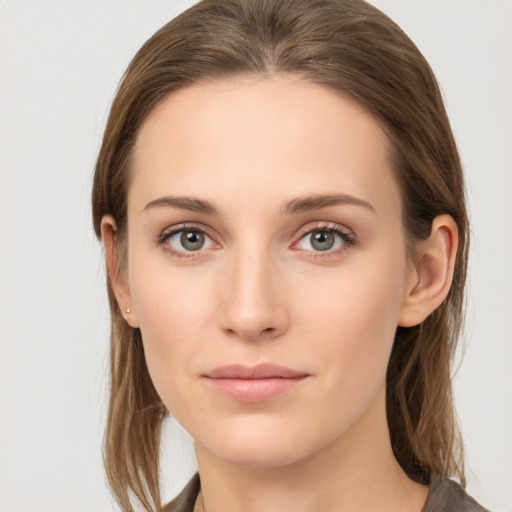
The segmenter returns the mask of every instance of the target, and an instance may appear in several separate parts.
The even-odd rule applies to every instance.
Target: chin
[[[278,442],[264,446],[260,445],[250,446],[242,446],[238,444],[223,447],[215,446],[215,455],[226,462],[233,465],[249,467],[274,468],[289,466],[304,458],[305,454],[301,453],[297,453],[297,446],[294,450],[281,446]]]
[[[244,429],[240,424],[236,428],[220,429],[216,432],[209,431],[208,435],[195,437],[203,448],[217,458],[229,464],[251,467],[281,467],[293,464],[300,460],[305,458],[320,447],[311,446],[304,437],[302,430],[296,431],[292,428],[287,428],[283,425],[279,428],[255,422],[251,425],[247,425]]]

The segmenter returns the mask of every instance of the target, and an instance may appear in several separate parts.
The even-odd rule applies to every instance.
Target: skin
[[[412,262],[406,253],[399,191],[390,162],[388,141],[378,123],[359,105],[322,87],[287,75],[193,85],[170,95],[148,116],[137,137],[128,202],[128,267],[116,274],[115,221],[107,215],[102,226],[108,265],[118,301],[132,327],[141,329],[149,371],[157,390],[169,411],[194,438],[205,507],[208,512],[293,510],[298,511],[421,511],[428,489],[409,480],[396,461],[391,449],[385,411],[385,375],[396,327],[418,324],[445,299],[451,281],[457,242],[457,229],[449,216],[435,218],[431,237],[417,246],[419,257]],[[203,375],[221,365],[240,363],[250,366],[271,362],[309,375],[288,393],[257,403],[240,402],[211,389]],[[298,198],[343,195],[345,202],[282,214],[283,206]],[[202,250],[188,251],[180,243],[180,234],[165,238],[171,228],[179,229],[183,224],[207,234]],[[191,210],[159,200],[170,196],[193,198],[211,203],[218,213]],[[324,232],[335,227],[345,235],[334,234],[334,248],[320,252],[312,243],[311,231]]]

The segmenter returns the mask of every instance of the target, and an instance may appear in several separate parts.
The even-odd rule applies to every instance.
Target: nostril
[[[226,331],[231,335],[236,335],[241,337],[247,340],[254,341],[260,338],[262,339],[275,336],[279,330],[273,327],[269,327],[260,330],[258,329],[251,330],[245,329],[235,329],[231,328]]]

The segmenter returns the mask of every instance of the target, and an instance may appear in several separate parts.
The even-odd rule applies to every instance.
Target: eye
[[[214,243],[212,239],[201,230],[197,228],[180,228],[163,234],[160,241],[168,245],[173,253],[180,253],[195,252],[208,249],[212,247]]]
[[[331,226],[329,227],[320,227],[316,229],[310,230],[297,242],[296,246],[300,249],[308,251],[321,252],[333,252],[347,245],[353,245],[354,241],[352,236],[348,232],[344,231],[338,227]]]

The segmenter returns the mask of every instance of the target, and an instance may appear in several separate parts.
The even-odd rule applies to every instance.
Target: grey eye
[[[320,229],[312,230],[304,235],[299,241],[297,245],[299,248],[307,251],[318,252],[334,251],[343,247],[345,244],[350,243],[346,234],[340,232],[340,233],[333,229],[326,229],[322,228]]]
[[[201,230],[189,228],[186,228],[175,231],[172,235],[168,236],[166,243],[179,252],[192,252],[209,249],[213,246],[213,240]]]
[[[335,242],[335,236],[332,232],[324,231],[313,231],[310,235],[310,243],[313,248],[318,251],[325,251],[330,249],[334,246]]]
[[[204,245],[205,241],[205,237],[204,233],[197,231],[182,231],[180,238],[180,242],[182,247],[188,251],[196,251],[202,249]]]

